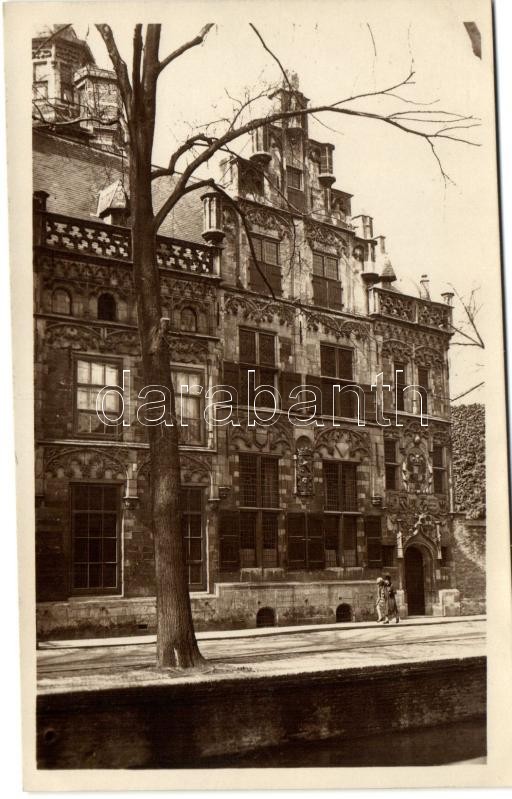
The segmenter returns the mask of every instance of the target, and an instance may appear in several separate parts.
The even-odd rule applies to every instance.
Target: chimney
[[[427,274],[422,274],[420,281],[420,297],[426,300],[430,300],[429,284],[430,282]]]

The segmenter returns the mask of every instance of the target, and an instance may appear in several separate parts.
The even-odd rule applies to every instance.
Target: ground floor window
[[[268,568],[277,567],[279,563],[278,552],[278,524],[279,514],[274,511],[250,510],[223,512],[220,517],[219,528],[219,552],[220,568],[224,570],[235,570],[241,568],[263,567]]]
[[[77,483],[71,485],[72,567],[71,585],[73,593],[81,594],[86,593],[116,593],[120,591],[119,494],[119,485],[109,485]]]
[[[193,590],[200,590],[205,588],[205,571],[204,566],[205,556],[204,552],[203,517],[203,489],[196,487],[184,487],[181,494],[182,516],[182,531],[184,539],[189,588]]]
[[[333,515],[324,515],[323,520],[325,532],[325,541],[326,567],[353,567],[358,565],[357,544],[357,515]]]

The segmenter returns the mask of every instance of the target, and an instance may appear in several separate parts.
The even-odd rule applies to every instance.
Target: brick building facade
[[[224,185],[243,211],[259,266],[255,266],[241,218],[219,193],[190,194],[164,224],[158,243],[162,303],[171,321],[170,346],[182,420],[183,524],[193,611],[197,630],[374,618],[375,580],[385,570],[395,579],[402,615],[452,615],[460,613],[454,545],[448,366],[451,312],[450,305],[399,293],[383,237],[374,236],[372,217],[352,215],[352,195],[334,188],[333,145],[310,138],[306,116],[257,130],[249,159],[233,157],[223,163]],[[55,126],[53,90],[65,108],[106,100],[106,118],[118,101],[112,74],[97,68],[86,45],[69,28],[44,47],[44,34],[34,44],[35,101],[40,110],[34,131],[34,231],[36,514],[38,630],[40,637],[115,634],[154,629],[154,564],[149,502],[148,445],[136,416],[137,396],[142,387],[136,309],[131,277],[131,250],[122,133],[105,124]],[[95,395],[103,385],[121,386],[123,370],[130,370],[129,426],[102,426],[95,413]],[[274,424],[250,426],[247,372],[281,396]],[[224,384],[239,391],[233,408],[238,424],[218,426],[204,420],[205,389]],[[316,424],[307,424],[304,414],[290,413],[290,389],[308,384],[317,402]],[[308,103],[297,87],[275,93],[276,108]],[[155,181],[155,206],[170,186],[164,177]],[[271,404],[269,393],[255,398],[260,414]],[[376,414],[381,398],[388,425]],[[371,389],[380,372],[385,386]],[[428,423],[421,424],[420,403]]]

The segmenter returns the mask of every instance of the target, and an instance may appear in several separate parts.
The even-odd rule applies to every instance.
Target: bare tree
[[[474,287],[471,291],[469,296],[465,297],[459,293],[457,289],[451,284],[452,293],[456,296],[461,313],[460,319],[456,323],[450,326],[455,338],[451,342],[451,346],[464,347],[471,347],[479,349],[485,349],[485,345],[478,326],[477,319],[478,314],[482,307],[479,301],[479,287]],[[452,403],[467,396],[474,391],[483,386],[485,381],[481,381],[451,399]]]
[[[270,97],[270,91],[248,96],[237,103],[231,118],[219,120],[196,130],[171,153],[166,167],[152,169],[152,156],[157,110],[157,85],[161,73],[189,51],[203,44],[214,23],[208,23],[195,37],[164,57],[159,56],[160,24],[135,25],[131,71],[119,52],[113,32],[108,25],[100,24],[97,28],[105,44],[118,80],[127,127],[133,268],[133,279],[137,302],[143,371],[146,384],[168,386],[170,392],[172,425],[152,426],[148,428],[151,478],[151,495],[155,553],[157,605],[157,658],[159,666],[185,668],[200,665],[202,660],[195,637],[185,567],[185,556],[180,523],[180,470],[179,437],[171,375],[171,356],[166,336],[169,320],[162,318],[159,272],[155,250],[157,233],[167,216],[185,195],[208,187],[216,190],[237,209],[248,231],[243,211],[213,178],[197,179],[197,172],[215,156],[241,137],[262,126],[285,119],[297,119],[307,115],[330,114],[367,119],[421,139],[430,147],[445,180],[449,180],[436,151],[436,143],[442,140],[456,141],[479,146],[458,133],[479,123],[475,118],[446,111],[426,109],[401,96],[400,91],[414,84],[412,68],[406,78],[387,88],[335,100],[329,104],[306,108],[295,102],[289,110],[272,111],[250,117],[256,104]],[[408,104],[408,109],[383,113],[360,108],[360,101],[369,101],[377,96]],[[173,177],[173,183],[169,194],[159,208],[153,208],[152,182],[163,175]],[[285,69],[257,30],[252,26],[264,49],[278,65],[283,79],[294,98]],[[249,236],[252,259],[258,264]]]

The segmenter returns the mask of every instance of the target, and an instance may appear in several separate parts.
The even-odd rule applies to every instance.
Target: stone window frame
[[[340,260],[338,255],[323,251],[313,246],[312,251],[312,275],[313,297],[313,305],[339,310],[343,310],[343,286],[340,276]],[[336,278],[329,277],[326,273],[326,260],[335,262],[336,266]],[[318,259],[321,259],[322,264],[321,271],[318,271]],[[326,301],[322,302],[325,294]]]
[[[182,532],[185,549],[186,566],[189,591],[205,591],[207,586],[206,563],[207,559],[206,548],[205,521],[205,486],[196,484],[190,484],[188,483],[181,486]],[[193,517],[195,518],[200,517],[200,536],[186,535],[185,522]],[[193,543],[198,540],[200,541],[200,558],[191,558]],[[191,568],[198,565],[200,569],[200,580],[191,580],[192,573]],[[189,501],[190,497],[190,492],[196,492],[200,495],[199,506],[196,502],[191,504]],[[190,521],[188,521],[187,528],[190,534]],[[188,495],[185,501],[185,494]]]
[[[400,464],[398,452],[398,441],[396,438],[384,437],[384,444],[385,486],[386,490],[399,490],[399,475],[400,471],[399,468]],[[393,459],[389,457],[390,453],[386,451],[386,446],[393,444],[394,448]],[[395,475],[391,480],[391,474]],[[388,482],[388,473],[390,478]]]
[[[203,391],[188,396],[197,400],[198,412],[197,417],[191,417],[183,416],[183,421],[191,421],[197,418],[199,421],[200,436],[198,441],[190,441],[186,440],[186,432],[180,441],[180,446],[197,447],[205,447],[207,440],[207,425],[204,417],[205,397],[207,374],[205,365],[175,362],[171,362],[171,373],[175,395],[175,400],[178,412],[178,402],[179,404],[179,413],[181,413],[182,401],[182,396],[187,396],[189,392],[183,392],[174,384],[174,377],[176,373],[183,373],[189,375],[199,376],[198,382],[192,385],[202,386]],[[185,426],[181,424],[180,429],[188,430]]]
[[[69,592],[71,596],[117,596],[123,593],[123,584],[121,526],[122,513],[121,496],[124,483],[118,480],[92,480],[72,480],[69,484],[69,519],[70,541],[69,574]],[[88,582],[90,578],[90,544],[91,538],[98,538],[102,543],[102,556],[104,548],[104,536],[75,536],[75,517],[81,513],[96,516],[102,514],[102,533],[104,528],[103,517],[107,514],[116,516],[116,558],[115,562],[101,559],[102,575],[105,562],[109,564],[115,563],[116,583],[115,587],[103,585],[99,586],[75,587],[74,582],[74,570],[77,563],[75,559],[76,543],[75,539],[80,538],[88,542],[88,556],[87,561],[79,561],[78,563],[88,563]],[[116,498],[115,509],[98,509],[74,507],[74,493],[77,487],[96,486],[103,488],[116,488]],[[109,539],[114,539],[114,536],[105,536]],[[95,566],[97,561],[91,561]]]
[[[443,444],[434,443],[432,447],[432,466],[433,470],[432,481],[432,489],[434,494],[445,494],[446,492],[447,471],[446,456],[446,448]],[[436,463],[436,453],[440,454],[440,463]]]
[[[116,357],[84,354],[76,351],[72,356],[73,382],[73,431],[78,438],[107,440],[112,439],[118,440],[122,438],[122,424],[110,425],[104,425],[104,433],[97,430],[87,432],[79,429],[79,414],[87,413],[92,416],[96,411],[89,408],[78,408],[78,393],[80,389],[103,388],[107,386],[118,387],[123,368],[123,359]],[[102,366],[106,378],[106,368],[109,367],[116,370],[117,374],[116,383],[107,383],[79,382],[79,361]]]
[[[248,371],[253,369],[255,372],[254,380],[256,385],[265,384],[268,377],[268,386],[273,384],[274,390],[278,390],[279,363],[278,340],[278,336],[274,331],[257,328],[252,328],[245,325],[238,325],[238,337],[239,395],[240,405],[245,406],[247,397],[247,389]],[[240,333],[247,333],[253,335],[255,339],[255,361],[242,360],[241,342]],[[273,337],[274,347],[274,352],[273,363],[262,363],[261,358],[261,345],[260,338],[265,337]],[[265,408],[270,406],[257,403],[257,407]],[[263,399],[267,394],[262,394]],[[268,375],[262,377],[265,372]],[[272,380],[269,379],[272,372]]]
[[[341,387],[354,384],[354,376],[356,361],[356,351],[354,347],[337,345],[330,342],[320,341],[320,374],[322,397],[322,415],[333,416],[339,418],[344,418],[353,419],[356,415],[355,409],[356,405],[353,392],[337,392],[334,401],[333,390],[333,385],[340,385]],[[322,361],[322,350],[331,349],[335,351],[335,374],[324,373]],[[342,376],[343,369],[340,364],[340,352],[351,352],[351,377]],[[326,390],[328,402],[325,402]],[[343,404],[348,402],[347,407]],[[325,410],[331,408],[332,403],[332,410]],[[347,413],[342,413],[342,411],[347,411]]]
[[[273,290],[275,295],[279,296],[282,295],[281,244],[280,239],[267,235],[251,232],[250,236],[259,268],[266,278]],[[252,258],[252,253],[249,253],[249,287],[254,291],[258,291],[259,293],[268,294],[268,288],[264,283],[261,275]],[[269,252],[268,245],[272,245],[272,249],[275,248],[275,260],[269,258]]]

